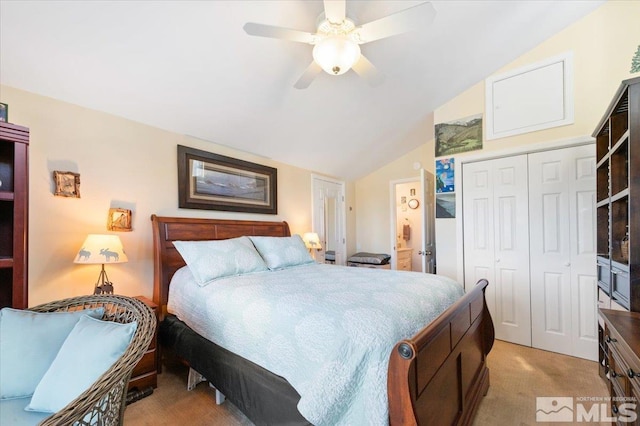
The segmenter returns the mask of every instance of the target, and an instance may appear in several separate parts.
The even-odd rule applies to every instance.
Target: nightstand
[[[144,396],[152,393],[153,389],[157,387],[157,375],[159,371],[159,363],[157,345],[157,324],[156,331],[148,349],[132,372],[128,388],[129,392],[135,389]],[[143,296],[136,296],[135,298],[141,301],[151,308],[154,312],[158,321],[159,318],[159,306],[149,299]]]

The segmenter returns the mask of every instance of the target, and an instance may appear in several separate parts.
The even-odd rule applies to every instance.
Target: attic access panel
[[[499,75],[491,77],[486,80],[486,136],[488,140],[521,134],[574,123],[573,78],[572,53],[568,52],[556,57]]]

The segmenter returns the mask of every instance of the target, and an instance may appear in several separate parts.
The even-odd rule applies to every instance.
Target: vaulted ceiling
[[[432,1],[437,14],[433,23],[411,32],[362,45],[362,52],[385,76],[384,84],[372,88],[352,71],[338,77],[322,73],[305,91],[292,88],[312,59],[310,45],[246,35],[242,26],[248,21],[314,32],[317,18],[323,11],[323,1],[290,0],[268,1],[0,1],[0,6],[0,84],[11,86],[271,158],[278,161],[347,179],[359,178],[433,138],[422,123],[428,121],[434,109],[598,7],[604,1],[513,1]],[[418,1],[347,1],[347,16],[362,24],[422,3]]]

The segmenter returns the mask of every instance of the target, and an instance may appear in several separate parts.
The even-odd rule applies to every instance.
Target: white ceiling
[[[361,177],[433,138],[430,127],[424,125],[434,109],[601,5],[604,1],[432,1],[438,15],[431,26],[361,46],[363,53],[387,78],[381,86],[373,88],[351,71],[342,76],[320,75],[307,90],[296,90],[292,86],[312,60],[310,45],[246,35],[242,28],[249,21],[315,32],[315,21],[324,9],[322,1],[283,0],[273,1],[0,1],[0,83],[109,113],[171,131],[192,136],[326,174],[349,179]],[[360,25],[423,2],[419,1],[347,1],[347,15]]]

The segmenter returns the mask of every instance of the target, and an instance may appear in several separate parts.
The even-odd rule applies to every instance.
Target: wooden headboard
[[[279,237],[290,236],[290,231],[287,222],[278,222],[207,219],[168,217],[163,217],[152,215],[153,239],[154,283],[153,301],[161,307],[163,315],[166,311],[170,281],[175,272],[186,263],[173,245],[173,241],[180,240],[219,240],[245,236],[274,236]]]

